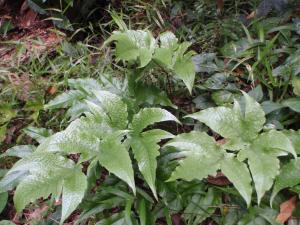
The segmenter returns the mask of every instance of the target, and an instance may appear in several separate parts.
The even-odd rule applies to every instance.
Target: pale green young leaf
[[[40,152],[61,152],[65,154],[76,153],[81,153],[83,158],[89,159],[98,154],[99,150],[100,138],[102,137],[111,131],[111,129],[106,123],[102,123],[97,116],[90,114],[86,114],[86,117],[82,117],[72,122],[64,131],[57,133],[45,140],[42,144],[38,146],[37,151]]]
[[[248,157],[248,162],[252,176],[254,182],[257,195],[257,200],[259,205],[261,201],[261,200],[265,193],[267,191],[272,187],[274,179],[278,175],[280,166],[278,158],[276,156],[259,151],[253,151],[253,149],[249,149],[247,153]]]
[[[195,66],[192,60],[192,57],[187,54],[182,57],[177,58],[177,59],[174,65],[174,71],[177,77],[181,79],[184,83],[188,89],[191,94],[194,83],[195,77]]]
[[[93,91],[102,90],[103,88],[97,80],[89,78],[85,78],[83,79],[77,78],[79,79],[68,79],[67,83],[70,88],[82,91],[89,94],[92,94]]]
[[[288,187],[292,187],[300,183],[300,162],[299,158],[297,159],[293,159],[288,163],[281,168],[280,173],[276,178],[273,190],[270,201],[271,206],[276,195],[283,189]]]
[[[179,161],[179,165],[172,174],[169,181],[172,181],[178,179],[184,179],[188,181],[195,179],[201,180],[209,175],[213,175],[220,168],[220,164],[223,157],[224,157],[222,151],[213,139],[213,138],[202,132],[190,132],[192,133],[178,135],[172,140],[164,146],[171,146],[179,149],[185,157]]]
[[[84,196],[86,188],[87,188],[87,179],[85,175],[82,172],[80,168],[75,169],[77,170],[72,171],[72,173],[65,179],[64,180],[63,185],[62,204],[62,208],[61,225],[66,218],[74,211],[81,202]]]
[[[213,130],[218,133],[222,136],[229,139],[234,139],[238,138],[244,141],[250,141],[257,137],[258,133],[263,127],[265,120],[264,112],[258,103],[244,92],[245,106],[243,112],[241,107],[236,100],[232,108],[228,107],[221,107],[209,108],[193,114],[188,116],[201,122],[202,122],[208,126]]]
[[[294,148],[290,140],[289,139],[283,132],[274,130],[270,130],[270,131],[262,133],[262,134],[258,136],[258,138],[254,140],[251,146],[252,149],[255,149],[255,151],[259,151],[271,154],[273,155],[277,153],[275,151],[279,152],[276,155],[280,156],[282,152],[286,152],[291,153],[296,159],[296,153]]]
[[[159,150],[160,146],[157,143],[163,139],[172,138],[174,135],[162,130],[156,129],[154,130],[147,131],[140,134],[135,134],[131,137],[130,142],[134,156],[138,163],[139,169],[147,182],[155,197],[157,198],[156,190],[155,186],[156,174],[157,163],[156,158],[159,154]]]
[[[64,157],[50,153],[46,152],[35,152],[35,153],[27,156],[20,160],[16,162],[12,168],[7,172],[6,176],[8,176],[13,173],[19,171],[28,171],[30,174],[49,175],[48,173],[49,171],[53,172],[66,168],[72,168],[73,164],[71,160],[65,159]]]
[[[122,32],[114,32],[112,36],[105,42],[107,43],[112,41],[116,41],[116,55],[118,59],[128,61],[132,61],[139,60],[139,66],[144,67],[151,61],[154,50],[156,46],[156,42],[151,33],[146,31],[138,30],[127,30]]]
[[[221,169],[225,176],[230,180],[249,206],[251,202],[252,190],[251,181],[252,181],[250,173],[245,163],[239,161],[235,158],[231,157],[227,157],[222,161],[221,165]]]
[[[110,92],[106,91],[95,91],[94,94],[100,102],[103,109],[107,114],[110,120],[110,122],[111,126],[120,129],[125,129],[127,125],[128,121],[127,120],[128,114],[127,109],[127,105],[123,102],[121,97]]]
[[[135,194],[135,189],[134,174],[130,157],[125,145],[121,143],[121,137],[116,133],[114,134],[108,134],[100,144],[100,151],[98,154],[98,159],[101,165],[107,169],[107,170],[115,175],[127,183],[132,189]]]
[[[36,148],[34,145],[17,145],[5,151],[6,152],[0,155],[0,159],[4,157],[10,156],[22,158],[29,155],[33,153]]]
[[[33,202],[39,198],[47,198],[50,194],[54,194],[57,198],[60,195],[62,187],[63,181],[62,177],[59,177],[56,173],[56,177],[54,174],[50,176],[50,174],[47,175],[49,176],[45,176],[34,174],[36,175],[30,175],[25,178],[27,179],[23,179],[19,185],[17,186],[14,197],[14,203],[17,211],[20,212],[25,208],[25,206],[31,202]]]
[[[61,191],[64,176],[67,176],[69,171],[73,168],[73,162],[62,157],[54,154],[48,153],[34,153],[18,161],[13,167],[5,176],[8,177],[16,172],[20,171],[24,172],[28,172],[27,174],[17,187],[14,197],[14,200],[17,211],[21,211],[28,203],[32,202],[41,197],[45,198],[52,194],[55,196],[59,196]]]
[[[23,129],[23,130],[25,134],[29,136],[35,140],[39,143],[42,143],[45,139],[53,134],[52,130],[44,128],[39,128],[30,126]]]
[[[47,104],[43,107],[46,109],[54,109],[67,107],[71,106],[74,102],[82,99],[86,97],[86,94],[78,90],[69,90],[71,91],[63,92],[65,93],[59,95],[52,100]]]
[[[160,42],[160,48],[156,48],[155,51],[154,57],[153,58],[160,63],[170,69],[174,68],[173,67],[173,55],[178,46],[178,40],[175,35],[171,32],[165,32],[161,34],[160,34],[159,38]]]
[[[242,91],[245,102],[245,106],[244,113],[242,121],[243,129],[244,127],[246,133],[246,137],[247,139],[251,139],[252,138],[254,133],[258,133],[262,128],[266,121],[264,111],[258,102],[256,102],[254,98],[250,97],[247,93],[243,92]],[[246,131],[249,130],[249,132]]]
[[[178,123],[180,123],[176,117],[169,112],[163,109],[157,108],[145,108],[141,110],[140,109],[139,113],[134,115],[131,125],[131,127],[135,133],[139,133],[148,126],[158,122],[169,121],[174,121]]]
[[[172,60],[173,53],[171,49],[167,48],[157,48],[155,51],[153,58],[156,61],[163,66],[165,66],[169,69],[173,69]]]
[[[211,154],[203,155],[195,153],[191,153],[186,156],[187,157],[179,161],[179,165],[172,174],[168,181],[173,181],[177,179],[183,179],[187,181],[191,181],[195,179],[201,180],[209,175],[215,175],[218,169],[220,169],[220,164],[221,158],[217,155]]]
[[[9,174],[11,175],[3,177],[0,181],[0,193],[2,193],[10,190],[16,187],[19,182],[21,181],[29,174],[28,171],[16,171],[11,173]]]
[[[218,147],[213,137],[210,136],[203,132],[191,131],[193,132],[180,134],[175,137],[163,146],[171,146],[176,148],[183,152],[194,152],[200,155],[206,155],[208,150],[213,149],[213,151],[218,151]]]
[[[172,32],[166,31],[168,32],[165,32],[161,34],[160,34],[159,38],[160,42],[160,47],[164,48],[168,48],[175,49],[177,48],[178,39],[176,37]]]
[[[240,136],[242,131],[241,128],[240,124],[241,120],[241,114],[240,110],[235,110],[231,108],[227,107],[217,107],[213,108],[209,108],[193,114],[186,116],[195,119],[205,124],[213,130],[222,136],[226,138],[233,138],[233,139]]]

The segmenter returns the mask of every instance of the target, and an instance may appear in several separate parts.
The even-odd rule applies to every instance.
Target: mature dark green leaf
[[[285,106],[288,107],[292,110],[296,112],[300,113],[300,98],[290,98],[285,100],[281,103]]]
[[[4,193],[0,193],[0,213],[3,211],[6,206],[8,198],[8,193],[6,192],[2,192]]]

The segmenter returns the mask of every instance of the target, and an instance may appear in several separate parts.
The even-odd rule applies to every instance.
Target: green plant
[[[124,103],[120,97],[107,91],[95,91],[94,94],[98,102],[86,101],[91,112],[85,112],[86,117],[81,117],[72,122],[64,131],[57,133],[44,140],[37,148],[35,152],[17,162],[0,183],[1,191],[5,191],[15,186],[9,182],[18,177],[20,181],[17,187],[14,199],[17,210],[20,211],[29,203],[41,197],[47,198],[50,193],[54,198],[58,198],[62,192],[62,213],[61,222],[63,222],[78,205],[81,201],[84,195],[87,185],[86,177],[81,171],[81,166],[64,157],[69,154],[80,154],[80,162],[91,160],[91,166],[98,162],[109,171],[129,184],[134,193],[136,192],[132,163],[128,151],[130,147],[137,162],[140,170],[153,193],[156,197],[155,179],[156,167],[156,158],[159,153],[159,145],[156,144],[162,139],[171,138],[171,134],[161,129],[143,130],[152,124],[163,121],[171,120],[179,122],[174,116],[165,110],[157,108],[146,108],[129,117],[126,103]],[[40,190],[32,192],[36,187]]]
[[[144,69],[140,72],[136,72],[141,76],[144,76],[143,70],[148,70],[154,67],[162,68],[166,75],[170,73],[173,74],[184,82],[190,93],[191,93],[195,78],[195,67],[192,60],[194,53],[193,51],[186,52],[192,43],[184,42],[179,45],[178,40],[174,34],[170,32],[162,33],[159,37],[159,42],[154,38],[150,32],[139,30],[138,31],[125,29],[124,31],[120,31],[114,32],[110,38],[105,42],[108,43],[114,41],[116,44],[115,54],[117,60],[122,60],[127,61],[131,64],[137,63],[137,68]],[[137,76],[134,80],[141,79]]]
[[[214,174],[220,169],[234,185],[249,206],[251,202],[252,192],[251,180],[253,180],[255,189],[257,194],[257,204],[259,205],[263,196],[272,186],[275,178],[279,173],[280,165],[280,161],[278,157],[291,154],[296,158],[297,154],[291,141],[282,131],[270,130],[261,132],[265,123],[265,115],[260,105],[245,93],[243,104],[235,101],[233,107],[223,107],[209,108],[187,116],[197,120],[205,124],[225,139],[225,144],[220,145],[213,138],[202,132],[193,132],[186,134],[180,134],[165,145],[175,147],[182,151],[185,158],[180,160],[180,164],[173,173],[169,181],[182,178],[186,180],[203,179],[209,175]]]

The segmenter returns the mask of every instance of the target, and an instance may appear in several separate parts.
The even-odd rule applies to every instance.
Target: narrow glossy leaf
[[[2,192],[4,193],[0,193],[0,212],[1,214],[4,209],[7,203],[8,197],[8,193],[6,192]]]
[[[7,150],[6,151],[6,152],[0,155],[0,159],[1,158],[9,156],[17,157],[22,158],[29,155],[33,153],[36,148],[35,146],[31,145],[17,145],[19,146],[15,146]]]
[[[300,113],[300,98],[290,98],[285,100],[281,103],[285,106],[288,107],[292,110],[296,112]]]
[[[118,177],[126,182],[132,189],[135,194],[134,172],[133,174],[133,172],[132,163],[128,152],[124,145],[124,144],[121,143],[120,138],[115,135],[112,135],[108,136],[101,142],[100,149],[99,157],[98,157],[100,164],[106,168],[109,171],[114,174]]]
[[[211,216],[215,211],[216,210],[209,206],[216,205],[217,205],[221,203],[221,199],[220,192],[217,191],[213,188],[208,188],[208,189],[204,196],[200,194],[196,193],[192,195],[191,199],[188,203],[187,207],[185,208],[182,216],[187,220],[188,220],[188,224],[195,225],[201,224],[204,220]]]
[[[251,181],[252,181],[250,173],[245,163],[239,161],[235,158],[226,158],[222,161],[221,166],[221,170],[232,183],[239,192],[246,202],[248,206],[249,206],[251,202],[252,190]]]
[[[174,136],[166,131],[155,129],[157,130],[152,130],[144,132],[139,135],[133,135],[130,141],[131,147],[135,157],[138,163],[139,169],[143,175],[146,181],[150,187],[155,197],[157,198],[156,190],[155,186],[156,174],[157,163],[156,158],[159,154],[159,150],[160,146],[157,143],[163,139],[170,138]]]
[[[117,95],[110,93],[112,92],[104,91],[95,91],[94,93],[97,98],[100,102],[103,109],[107,114],[110,119],[111,123],[112,126],[117,128],[122,129],[126,128],[128,122],[127,121],[128,114],[127,110],[127,106],[122,100],[122,98]]]
[[[182,151],[182,154],[186,157],[179,161],[179,165],[172,174],[169,182],[177,179],[184,179],[188,181],[195,179],[201,180],[209,175],[213,175],[220,167],[220,163],[223,156],[222,152],[213,139],[205,133],[197,132],[190,132],[192,133],[179,135],[164,146],[172,146],[177,148]]]
[[[262,102],[261,106],[263,109],[266,115],[267,114],[268,114],[279,109],[284,108],[284,106],[282,104],[270,101],[266,101]]]
[[[278,193],[280,191],[283,189],[288,187],[292,187],[300,183],[300,162],[299,157],[298,159],[292,160],[281,168],[280,173],[276,178],[272,194],[270,201],[271,205],[275,197]]]
[[[169,121],[174,121],[178,123],[180,123],[176,117],[169,112],[163,109],[157,108],[143,108],[138,114],[134,115],[131,125],[132,129],[137,133],[141,132],[144,128],[148,127],[148,126],[158,122]]]
[[[248,158],[248,162],[252,176],[254,182],[257,195],[257,199],[258,203],[259,204],[266,191],[267,191],[272,187],[274,179],[278,175],[280,166],[278,158],[276,156],[257,151],[251,151],[251,149],[249,149]]]
[[[82,200],[84,196],[85,191],[87,187],[87,180],[85,175],[81,172],[80,168],[79,168],[72,173],[69,177],[65,179],[63,184],[62,205],[62,210],[61,223],[75,210]]]

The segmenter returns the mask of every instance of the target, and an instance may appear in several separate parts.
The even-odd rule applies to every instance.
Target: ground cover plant
[[[300,164],[300,115],[300,6],[298,1],[242,1],[238,0],[212,1],[92,1],[88,4],[80,1],[29,1],[13,3],[0,2],[7,13],[25,6],[26,16],[20,17],[35,25],[25,27],[14,14],[9,16],[16,19],[8,21],[8,15],[1,17],[0,30],[3,61],[1,65],[0,122],[0,224],[124,224],[129,225],[176,224],[225,224],[299,224]],[[34,40],[26,36],[34,28],[44,35]]]

